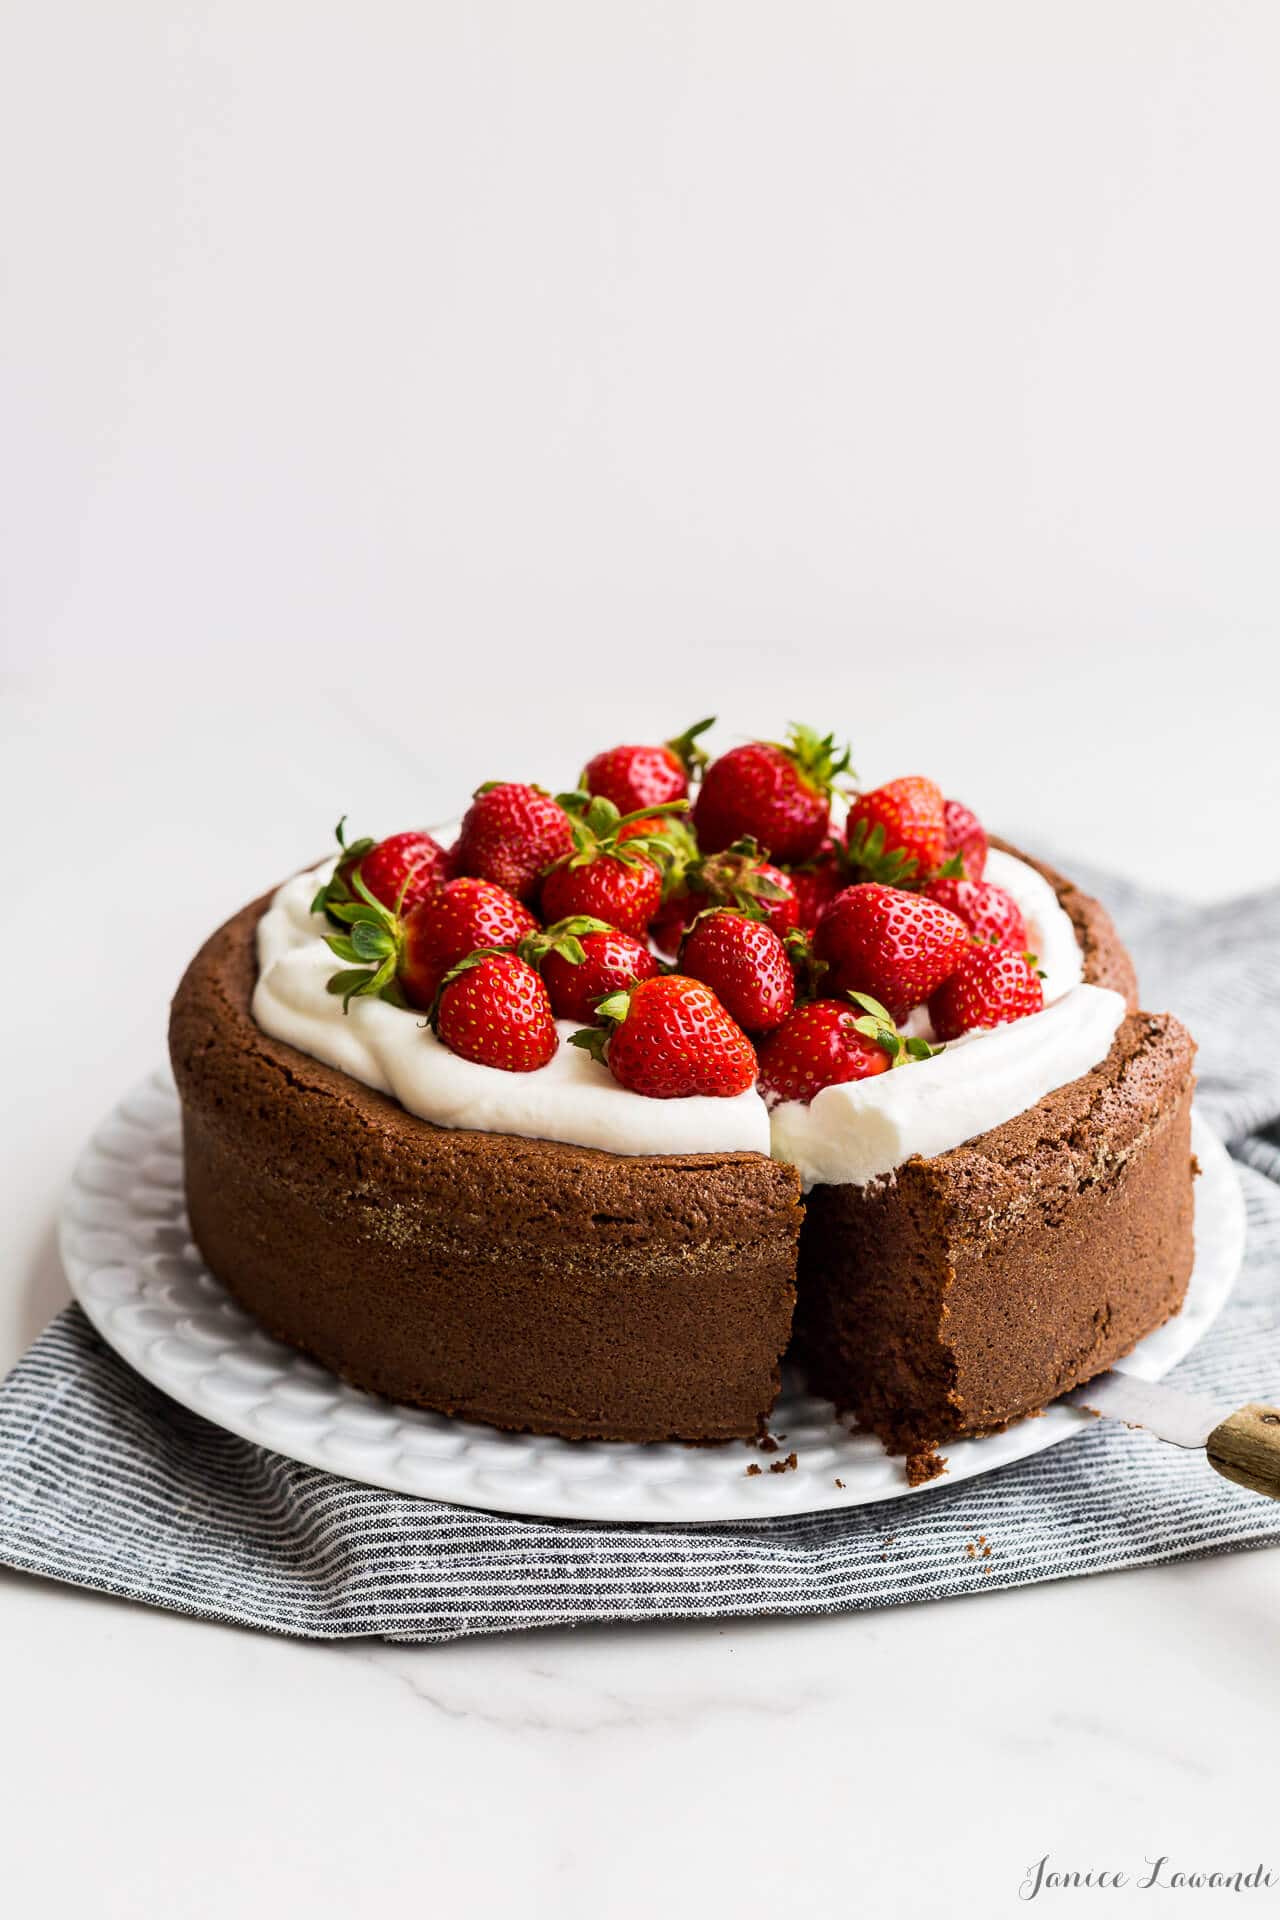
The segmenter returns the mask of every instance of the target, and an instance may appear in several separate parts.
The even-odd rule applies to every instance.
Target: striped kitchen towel
[[[647,1527],[538,1521],[462,1509],[357,1485],[259,1449],[185,1411],[131,1373],[72,1307],[57,1318],[0,1389],[0,1561],[30,1573],[216,1620],[315,1638],[381,1637],[409,1642],[565,1623],[838,1611],[942,1597],[1274,1543],[1280,1539],[1280,1506],[1219,1479],[1202,1458],[1101,1421],[1039,1456],[956,1486],[851,1511],[717,1525]],[[1246,1266],[1226,1312],[1172,1378],[1231,1407],[1253,1397],[1280,1399],[1280,890],[1207,911],[1104,880],[1096,888],[1112,902],[1140,965],[1146,1005],[1178,1011],[1200,1040],[1201,1111],[1232,1147],[1248,1205]]]

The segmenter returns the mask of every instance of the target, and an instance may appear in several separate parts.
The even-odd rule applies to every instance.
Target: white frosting
[[[1072,926],[1047,881],[1018,859],[992,850],[986,875],[1017,899],[1044,974],[1046,1009],[1017,1022],[964,1037],[932,1060],[822,1091],[810,1105],[783,1102],[770,1114],[754,1089],[733,1098],[651,1099],[623,1088],[584,1050],[565,1044],[576,1023],[557,1022],[561,1043],[549,1065],[531,1073],[512,1073],[462,1060],[439,1041],[420,1014],[369,997],[353,1000],[347,1013],[326,983],[339,964],[325,944],[328,922],[309,911],[316,889],[334,870],[332,860],[280,887],[258,927],[259,978],[251,1007],[261,1030],[397,1099],[407,1110],[436,1125],[559,1140],[626,1155],[756,1151],[796,1164],[806,1188],[821,1183],[863,1184],[890,1171],[912,1155],[944,1152],[1015,1116],[1103,1059],[1125,1010],[1121,995],[1082,983],[1082,959]],[[929,1034],[927,1011],[918,1008],[908,1030]]]
[[[986,1031],[967,1034],[932,1059],[863,1080],[824,1088],[809,1105],[784,1101],[771,1115],[772,1154],[799,1167],[805,1187],[826,1183],[861,1185],[892,1171],[913,1155],[930,1156],[953,1148],[1028,1109],[1049,1092],[1081,1076],[1106,1055],[1125,1009],[1121,995],[1081,983],[1044,1011]]]
[[[310,903],[334,862],[287,882],[276,894],[258,929],[259,978],[252,1003],[253,1018],[265,1032],[397,1099],[409,1111],[437,1125],[563,1141],[628,1155],[770,1150],[768,1113],[755,1089],[734,1097],[648,1098],[621,1087],[603,1065],[567,1040],[580,1023],[557,1022],[561,1043],[549,1064],[528,1074],[509,1072],[461,1059],[440,1042],[420,1014],[372,997],[355,998],[344,1016],[341,999],[327,991],[326,981],[340,964],[325,944],[326,920],[310,913]]]

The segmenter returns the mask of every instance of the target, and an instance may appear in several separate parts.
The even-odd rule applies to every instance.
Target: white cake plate
[[[60,1216],[60,1248],[72,1290],[97,1331],[143,1377],[191,1410],[245,1439],[314,1467],[398,1492],[495,1511],[582,1520],[665,1523],[727,1521],[863,1505],[907,1494],[902,1462],[886,1456],[875,1439],[850,1433],[831,1407],[788,1382],[770,1421],[781,1450],[770,1455],[743,1441],[710,1447],[569,1441],[516,1434],[394,1404],[354,1388],[264,1333],[206,1268],[190,1237],[185,1214],[177,1095],[167,1071],[158,1073],[127,1096],[93,1136],[76,1167]],[[1234,1167],[1219,1141],[1197,1119],[1192,1142],[1203,1172],[1196,1186],[1196,1261],[1183,1312],[1135,1348],[1124,1369],[1145,1378],[1158,1379],[1191,1350],[1221,1310],[1238,1273],[1244,1246],[1244,1206]],[[1061,1404],[1002,1433],[949,1446],[947,1474],[917,1490],[922,1494],[1020,1460],[1079,1432],[1091,1416]],[[796,1467],[768,1471],[794,1451]]]

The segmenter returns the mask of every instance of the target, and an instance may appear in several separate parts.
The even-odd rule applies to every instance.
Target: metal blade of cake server
[[[1222,1409],[1207,1395],[1191,1394],[1114,1369],[1091,1380],[1064,1396],[1068,1402],[1086,1411],[1148,1429],[1163,1440],[1185,1448],[1203,1448],[1211,1431],[1223,1417]]]

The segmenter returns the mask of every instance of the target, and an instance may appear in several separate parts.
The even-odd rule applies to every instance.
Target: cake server
[[[1253,1402],[1222,1419],[1220,1406],[1207,1395],[1186,1393],[1115,1369],[1100,1375],[1068,1393],[1064,1398],[1081,1410],[1151,1431],[1160,1439],[1186,1449],[1203,1450],[1210,1464],[1223,1476],[1247,1488],[1280,1500],[1280,1407]]]

